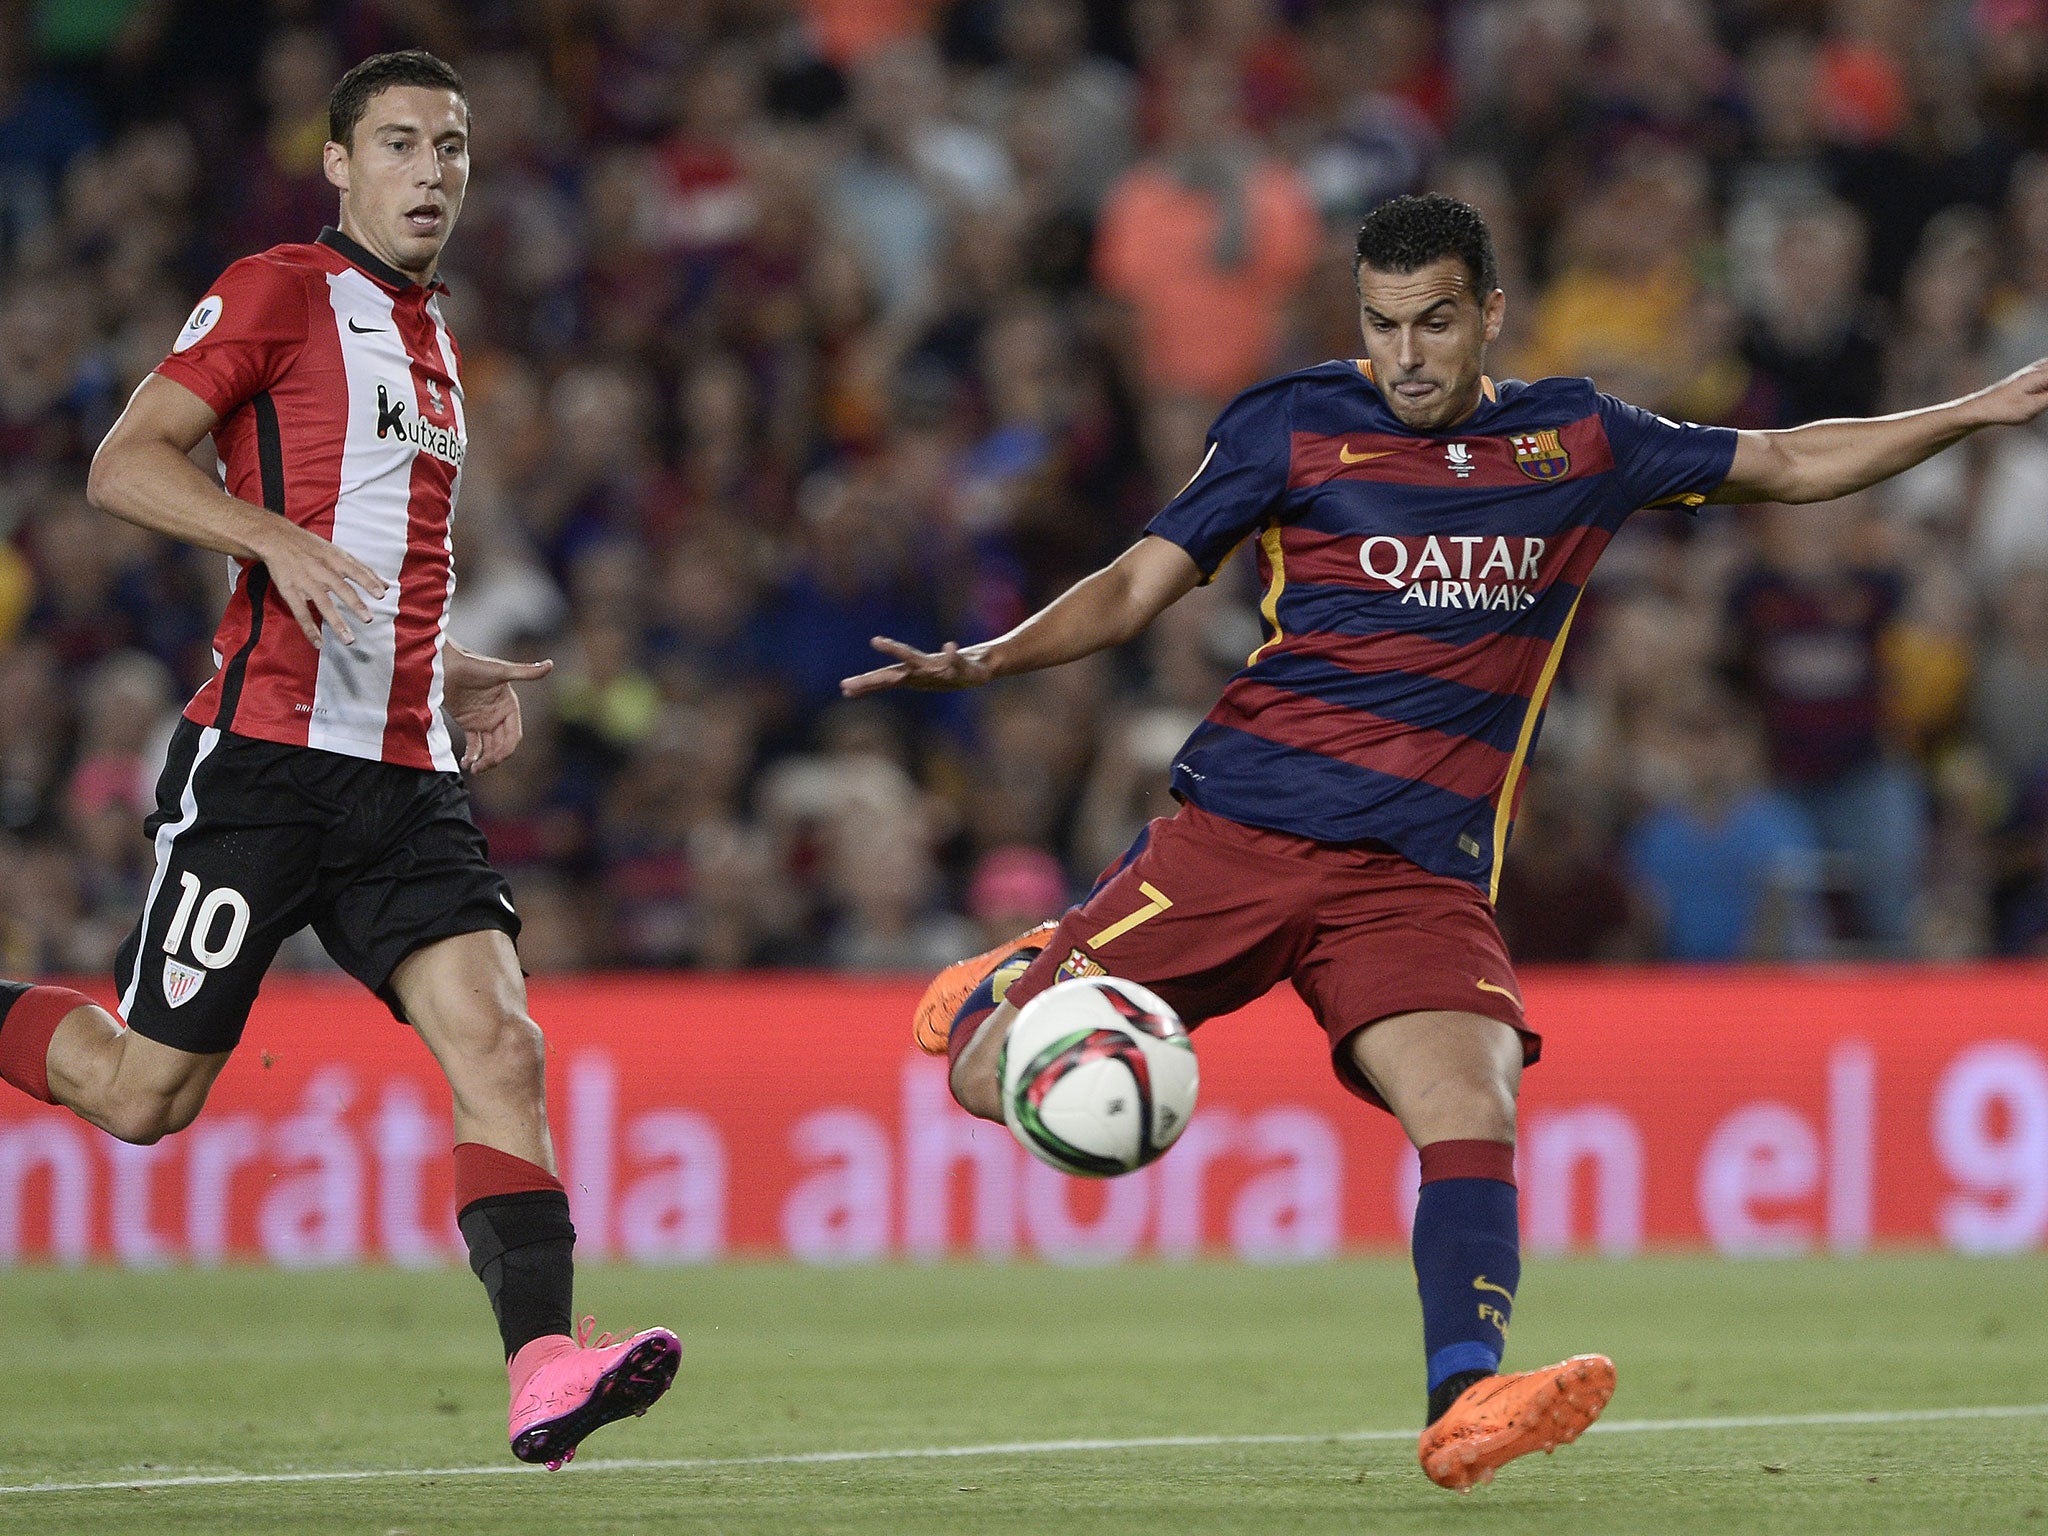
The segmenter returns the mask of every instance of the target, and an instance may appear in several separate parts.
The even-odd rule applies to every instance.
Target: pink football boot
[[[574,1339],[560,1334],[533,1340],[519,1350],[507,1365],[512,1388],[508,1428],[514,1456],[556,1470],[572,1459],[580,1442],[599,1427],[628,1415],[641,1415],[669,1389],[679,1367],[680,1345],[676,1335],[665,1328],[653,1328],[616,1343],[608,1332],[591,1339],[595,1319],[585,1316]]]

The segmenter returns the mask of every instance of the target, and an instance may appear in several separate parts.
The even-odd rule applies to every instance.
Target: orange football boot
[[[1538,1450],[1548,1453],[1577,1439],[1599,1416],[1613,1395],[1617,1381],[1614,1363],[1605,1356],[1589,1353],[1534,1371],[1485,1377],[1469,1386],[1421,1436],[1417,1453],[1425,1473],[1438,1485],[1461,1492],[1492,1480],[1496,1471],[1511,1460]]]
[[[978,955],[956,962],[939,972],[923,993],[914,1013],[914,1037],[919,1048],[927,1054],[942,1055],[947,1053],[951,1026],[956,1014],[979,983],[1022,947],[1042,947],[1058,923],[1049,920]]]

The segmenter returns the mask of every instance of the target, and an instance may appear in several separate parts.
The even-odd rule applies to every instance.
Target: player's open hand
[[[2041,359],[2009,375],[2001,381],[1982,390],[1974,399],[1986,424],[2022,424],[2033,420],[2048,408],[2048,359]]]
[[[329,540],[278,517],[270,520],[256,554],[268,573],[269,580],[314,649],[321,648],[323,623],[346,644],[354,643],[354,632],[347,619],[351,615],[367,627],[374,618],[365,596],[381,599],[389,585],[376,571]]]
[[[937,652],[924,652],[894,639],[878,636],[871,640],[872,648],[897,659],[894,664],[843,679],[840,685],[844,697],[855,698],[897,687],[929,691],[957,690],[976,686],[989,682],[995,674],[982,646],[963,648],[949,641]]]
[[[444,703],[466,737],[461,768],[470,773],[481,773],[508,759],[523,737],[523,726],[518,698],[512,683],[543,678],[552,670],[553,661],[515,662],[468,652],[451,641],[444,646]]]

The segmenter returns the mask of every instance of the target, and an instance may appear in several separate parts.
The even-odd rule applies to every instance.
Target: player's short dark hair
[[[347,71],[336,84],[329,98],[330,140],[352,148],[352,134],[373,99],[388,88],[412,86],[450,90],[467,105],[466,89],[460,76],[451,65],[425,50],[415,49],[377,54],[366,58]]]
[[[1444,194],[1402,195],[1377,205],[1367,216],[1357,235],[1354,280],[1363,266],[1390,273],[1409,273],[1449,255],[1463,260],[1476,286],[1475,296],[1481,303],[1500,285],[1494,246],[1484,218],[1475,207]]]

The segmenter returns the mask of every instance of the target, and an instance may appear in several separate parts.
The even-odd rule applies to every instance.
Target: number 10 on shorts
[[[242,948],[252,914],[246,898],[234,888],[220,886],[200,900],[203,888],[199,876],[188,870],[180,873],[182,893],[161,947],[166,954],[176,955],[190,927],[192,956],[210,971],[230,964]],[[223,909],[232,914],[225,934],[218,944],[211,942]]]

